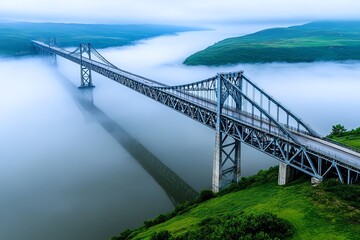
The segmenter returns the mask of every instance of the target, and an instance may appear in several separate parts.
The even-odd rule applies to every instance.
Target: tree
[[[339,124],[332,126],[332,130],[330,134],[330,136],[340,136],[344,134],[346,131],[347,133],[347,130],[343,125]]]

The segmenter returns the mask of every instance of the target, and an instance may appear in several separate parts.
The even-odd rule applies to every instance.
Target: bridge
[[[183,85],[171,86],[122,70],[107,60],[89,44],[81,44],[72,52],[57,46],[56,41],[52,40],[48,42],[32,41],[38,52],[48,56],[54,64],[58,55],[80,65],[81,79],[79,89],[94,87],[92,80],[92,71],[100,74],[175,110],[215,131],[215,147],[213,165],[212,190],[217,193],[222,187],[230,182],[239,182],[241,174],[241,143],[246,144],[280,161],[279,170],[279,184],[283,185],[290,181],[296,172],[302,172],[311,176],[313,181],[320,181],[328,177],[336,177],[343,183],[350,184],[358,180],[360,172],[360,153],[340,145],[330,142],[323,138],[297,116],[245,76],[243,71],[228,73],[219,73],[215,76],[207,79]]]

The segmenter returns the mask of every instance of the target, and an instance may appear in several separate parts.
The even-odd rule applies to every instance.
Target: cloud
[[[360,9],[360,2],[356,0],[330,1],[324,0],[315,1],[309,0],[296,1],[280,0],[270,0],[266,1],[260,0],[247,1],[231,0],[176,0],[172,1],[156,0],[139,0],[135,1],[127,0],[106,0],[89,2],[82,0],[75,1],[69,0],[56,0],[52,1],[40,0],[5,0],[0,7],[0,12],[4,18],[44,21],[83,22],[138,23],[180,23],[184,24],[201,23],[228,22],[234,22],[248,20],[289,19],[354,19],[359,19],[358,9]]]

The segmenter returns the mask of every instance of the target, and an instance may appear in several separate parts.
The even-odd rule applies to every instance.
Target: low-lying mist
[[[0,187],[2,194],[0,201],[0,239],[55,239],[107,239],[126,228],[140,226],[144,220],[173,209],[171,192],[160,184],[152,172],[142,165],[117,137],[128,136],[150,152],[159,161],[197,191],[210,187],[215,136],[213,131],[182,115],[123,86],[93,72],[93,81],[96,86],[93,90],[94,105],[106,120],[106,128],[96,116],[88,116],[84,107],[80,107],[74,99],[73,93],[62,86],[64,81],[79,85],[80,67],[58,57],[58,67],[54,69],[42,58],[25,58],[20,59],[0,59],[1,92],[0,97]],[[103,56],[122,69],[171,85],[186,83],[208,78],[219,72],[224,72],[244,70],[248,77],[322,134],[328,134],[333,124],[342,123],[349,129],[359,127],[360,116],[357,112],[360,100],[360,62],[335,63],[331,62],[289,64],[283,63],[261,64],[245,64],[217,67],[189,67],[181,64],[186,57],[224,38],[253,32],[264,28],[258,25],[244,26],[222,30],[184,33],[141,41],[135,46],[98,50]],[[244,146],[242,154],[242,172],[244,176],[253,174],[262,169],[278,163],[273,159]]]
[[[61,85],[59,81],[69,81],[64,79],[41,58],[27,58],[23,59],[0,59],[1,86],[0,103],[0,186],[2,194],[0,200],[0,239],[40,239],[85,239],[105,239],[111,237],[124,228],[138,226],[144,219],[153,217],[159,213],[171,210],[173,205],[162,189],[154,180],[130,155],[125,148],[120,145],[94,119],[87,119],[85,113],[79,108],[70,95]],[[72,78],[78,80],[79,74]]]
[[[140,45],[120,48],[101,50],[102,54],[118,67],[170,85],[176,85],[205,79],[213,76],[220,72],[226,72],[244,70],[246,76],[256,83],[267,92],[291,110],[321,134],[325,135],[329,133],[332,125],[339,123],[343,124],[349,129],[358,127],[360,123],[360,115],[354,113],[359,106],[360,95],[356,93],[360,86],[360,62],[356,61],[342,62],[322,62],[289,64],[285,63],[241,64],[228,66],[212,67],[201,66],[195,67],[184,66],[182,62],[189,55],[203,48],[205,43],[217,41],[215,32],[202,33],[183,33],[176,36],[161,37],[144,41]],[[233,33],[226,33],[232,36]]]

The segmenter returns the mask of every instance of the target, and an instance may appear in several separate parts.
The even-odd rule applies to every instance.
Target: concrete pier
[[[279,166],[278,181],[278,185],[285,185],[299,177],[303,173],[298,170],[292,167],[288,164],[280,162]]]
[[[278,181],[278,185],[285,185],[291,180],[290,167],[289,165],[284,163],[280,162],[279,166]]]
[[[313,177],[311,177],[311,184],[313,185],[317,185],[321,183],[323,181],[321,179]]]
[[[221,144],[222,140],[222,133],[220,132],[216,132],[215,146],[215,150],[213,164],[212,184],[212,191],[215,193],[219,192],[220,188],[221,180],[221,172],[222,152]]]

